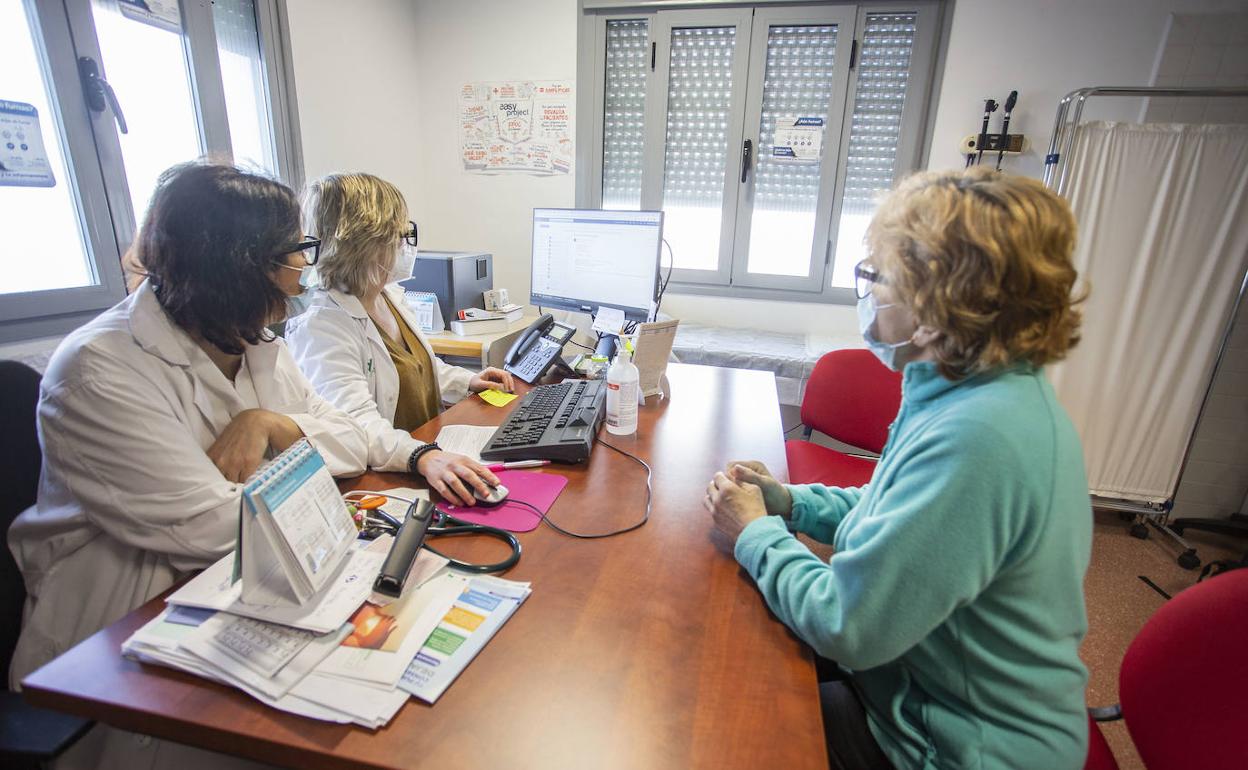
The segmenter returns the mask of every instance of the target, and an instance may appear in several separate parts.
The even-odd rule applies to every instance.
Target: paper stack
[[[390,721],[412,693],[432,704],[530,593],[528,584],[487,577],[472,577],[450,571],[442,558],[423,550],[402,598],[383,605],[368,601],[371,585],[389,548],[389,536],[354,550],[333,582],[302,607],[260,606],[240,602],[238,583],[231,580],[232,555],[224,558],[166,599],[169,607],[125,641],[122,653],[140,661],[179,669],[240,689],[269,706],[305,717],[378,729]]]

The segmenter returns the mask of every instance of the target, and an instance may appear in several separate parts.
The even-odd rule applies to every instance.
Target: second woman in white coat
[[[321,395],[354,417],[369,436],[369,466],[380,471],[406,471],[423,475],[433,489],[452,503],[473,505],[473,488],[485,495],[498,478],[480,464],[464,456],[446,452],[413,439],[409,432],[440,413],[442,402],[455,402],[469,393],[492,388],[513,389],[512,375],[492,367],[478,374],[439,361],[404,304],[402,289],[389,284],[410,276],[415,253],[415,231],[401,193],[392,184],[369,174],[334,174],[311,183],[304,195],[304,227],[322,240],[316,291],[311,292],[307,310],[289,321],[284,335],[301,369]]]

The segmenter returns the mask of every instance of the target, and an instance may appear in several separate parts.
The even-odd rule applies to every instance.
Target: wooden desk
[[[155,599],[25,679],[25,694],[32,703],[96,719],[118,727],[277,764],[308,768],[386,767],[545,768],[827,768],[815,673],[811,651],[768,613],[758,592],[715,534],[701,503],[708,478],[731,459],[759,458],[780,474],[786,467],[774,379],[770,373],[673,364],[669,369],[673,397],[640,410],[640,431],[633,437],[600,436],[652,464],[654,508],[648,525],[619,537],[595,541],[572,540],[544,526],[521,536],[523,559],[506,577],[533,581],[533,595],[433,707],[411,699],[388,726],[378,731],[308,720],[267,708],[240,692],[171,670],[137,664],[118,653],[124,639],[163,607]],[[587,465],[555,468],[571,480],[549,515],[562,526],[583,532],[612,530],[637,519],[645,508],[644,470],[629,459],[598,445]],[[472,397],[416,432],[431,440],[443,423],[497,424],[505,412]],[[493,542],[438,543],[460,557],[495,560],[504,547]],[[409,476],[370,473],[345,486],[411,484]]]

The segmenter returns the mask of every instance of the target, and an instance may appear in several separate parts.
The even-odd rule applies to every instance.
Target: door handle
[[[118,100],[112,87],[100,74],[98,65],[92,58],[83,56],[78,59],[79,72],[85,100],[90,110],[99,113],[103,113],[106,107],[111,109],[121,134],[128,134],[128,127]]]
[[[753,149],[752,141],[748,139],[743,141],[742,152],[742,160],[741,183],[745,183],[748,177]]]

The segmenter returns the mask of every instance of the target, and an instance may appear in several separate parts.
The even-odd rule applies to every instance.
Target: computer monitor
[[[657,291],[663,219],[662,211],[620,211],[536,208],[533,215],[532,274],[530,303],[539,306],[595,314],[604,306],[623,310],[626,320],[647,321]]]

